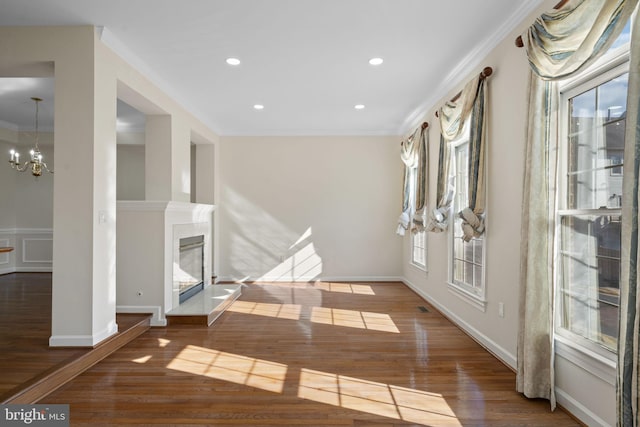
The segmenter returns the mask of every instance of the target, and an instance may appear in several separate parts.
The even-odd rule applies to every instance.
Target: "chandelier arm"
[[[41,161],[41,165],[45,168],[45,170],[53,175],[54,171],[50,170],[47,165],[46,163],[42,162]]]
[[[21,168],[17,162],[15,167],[17,171],[22,172],[26,171],[27,169],[27,168],[31,162],[27,160]]]

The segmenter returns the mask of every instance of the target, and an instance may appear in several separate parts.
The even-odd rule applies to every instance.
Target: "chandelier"
[[[39,104],[43,99],[36,97],[30,97],[36,103],[35,126],[35,142],[34,146],[30,151],[30,160],[25,162],[21,167],[20,162],[20,155],[16,150],[12,149],[10,151],[10,158],[9,162],[12,168],[20,172],[25,172],[30,164],[30,169],[33,176],[38,177],[42,175],[43,167],[48,173],[53,173],[53,171],[49,170],[46,164],[42,161],[43,157],[39,149],[38,142],[39,142],[38,123]]]

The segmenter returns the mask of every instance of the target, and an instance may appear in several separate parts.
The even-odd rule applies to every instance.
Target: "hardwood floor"
[[[573,426],[580,425],[561,410],[550,412],[548,402],[527,400],[514,391],[516,375],[401,283],[360,283],[272,284],[264,283],[244,286],[242,296],[211,327],[179,325],[152,329],[44,399],[41,403],[70,403],[72,425],[194,425],[273,426],[289,425],[324,426]]]
[[[0,354],[0,403],[34,403],[55,389],[102,359],[115,350],[149,329],[149,315],[117,315],[116,319],[120,332],[93,348],[51,348],[48,343],[51,332],[51,273],[15,273],[0,276],[0,340],[2,347]]]

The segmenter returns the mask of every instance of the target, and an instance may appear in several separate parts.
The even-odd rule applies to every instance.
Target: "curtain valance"
[[[488,67],[483,73],[477,75],[466,84],[457,99],[446,102],[437,113],[440,122],[441,136],[439,155],[437,191],[437,205],[430,215],[429,231],[440,232],[447,229],[449,209],[453,196],[453,182],[450,173],[450,142],[459,137],[469,122],[469,148],[468,179],[469,198],[466,207],[458,213],[463,222],[462,226],[465,240],[480,236],[484,230],[485,186],[485,162],[487,87],[486,77],[493,71]]]

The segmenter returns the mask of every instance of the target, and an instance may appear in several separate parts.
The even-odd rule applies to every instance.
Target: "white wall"
[[[493,66],[494,73],[489,79],[489,129],[487,165],[488,170],[486,252],[486,312],[481,311],[447,289],[448,244],[447,235],[430,233],[428,237],[428,273],[417,269],[410,264],[409,239],[405,238],[403,246],[403,273],[407,283],[514,369],[517,351],[520,249],[521,212],[526,118],[528,67],[525,51],[514,46],[515,37],[524,31],[540,13],[552,8],[558,1],[550,0],[521,23],[516,30],[499,43],[462,81],[461,85],[433,105],[423,118],[430,123],[430,205],[435,204],[437,164],[439,143],[439,125],[434,113],[437,108],[459,91],[464,83],[485,66]],[[569,359],[563,354],[557,356],[556,366],[558,402],[589,425],[615,425],[615,389],[611,381],[602,380],[615,372],[603,366],[595,374],[579,356]],[[499,302],[504,303],[504,318],[498,315]]]
[[[118,144],[117,149],[117,200],[145,200],[145,145],[128,145]]]
[[[0,229],[15,228],[16,221],[15,206],[15,188],[16,172],[10,168],[6,162],[9,158],[9,153],[10,149],[15,148],[15,144],[6,142],[0,139],[0,161],[3,161],[0,171],[0,200],[4,201],[0,205]],[[0,246],[3,244],[0,241]]]
[[[53,191],[55,174],[50,174],[43,170],[42,176],[35,178],[28,170],[15,176],[16,195],[15,193],[16,228],[44,228],[51,229],[53,226]],[[51,170],[55,172],[54,151],[53,145],[39,145],[41,151],[43,155],[43,160]],[[20,150],[23,160],[28,156],[28,152],[32,144],[32,138],[25,137],[23,132],[20,132],[21,147]],[[48,138],[52,138],[52,134],[48,134]],[[23,138],[27,141],[22,142]]]
[[[220,185],[221,197],[219,209],[220,269],[221,280],[241,279],[286,280],[338,279],[353,280],[377,280],[396,279],[401,276],[401,239],[394,234],[400,207],[401,169],[398,137],[221,137],[220,152]]]
[[[12,170],[7,164],[3,164],[4,167],[0,167],[0,198],[3,202],[0,205],[0,247],[10,246],[15,248],[16,244],[15,235],[15,223],[16,219],[15,210],[15,186],[16,172]],[[15,251],[13,252],[0,254],[0,274],[8,273],[15,271]],[[0,160],[4,160],[8,159],[10,149],[15,148],[15,144],[6,142],[0,138]]]

